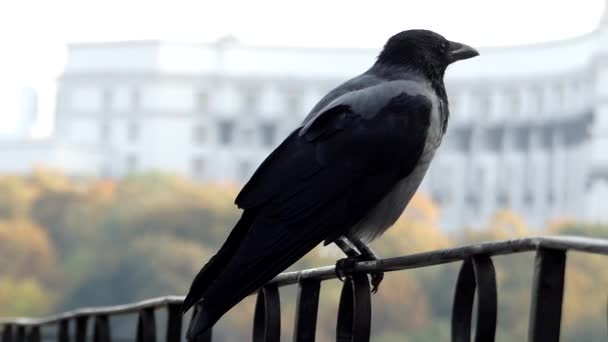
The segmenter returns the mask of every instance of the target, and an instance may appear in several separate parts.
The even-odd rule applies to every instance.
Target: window
[[[111,132],[111,127],[109,122],[108,121],[104,121],[101,123],[100,132],[100,139],[102,142],[106,142],[110,140]]]
[[[549,126],[542,129],[541,128],[539,133],[541,137],[541,147],[546,150],[548,150],[552,148],[553,144],[553,128]]]
[[[554,95],[555,109],[560,112],[563,111],[563,106],[567,104],[566,97],[566,91],[564,86],[560,84],[557,84],[553,86],[553,90],[552,91]]]
[[[460,115],[461,109],[460,111],[461,100],[460,96],[456,95],[451,95],[453,96],[448,96],[449,98],[448,97],[449,106],[450,110],[453,114]]]
[[[244,95],[244,99],[243,103],[244,107],[243,110],[247,112],[251,112],[252,113],[257,111],[257,98],[254,93],[249,92]]]
[[[489,94],[484,93],[480,93],[477,102],[477,111],[481,116],[482,117],[486,117],[490,115],[491,113],[491,104]]]
[[[223,120],[218,123],[219,137],[219,143],[222,145],[228,145],[232,143],[234,136],[234,123],[231,121],[225,120]]]
[[[472,133],[471,128],[467,127],[456,127],[451,130],[447,130],[446,142],[450,149],[460,152],[466,152],[470,150],[471,144]]]
[[[105,89],[102,94],[102,108],[105,110],[107,110],[111,108],[112,106],[113,96],[112,92],[108,89]]]
[[[239,164],[238,171],[238,175],[239,179],[243,180],[247,179],[250,175],[251,171],[251,163],[247,161],[241,161]]]
[[[111,169],[109,165],[105,163],[100,166],[99,173],[101,178],[106,179],[111,177]]]
[[[529,149],[530,133],[530,129],[527,127],[517,127],[513,132],[514,142],[513,140],[514,146],[515,148],[520,151],[526,151]]]
[[[469,190],[475,199],[479,200],[481,196],[486,190],[486,170],[480,165],[478,165],[472,169],[469,178]]]
[[[193,138],[194,142],[201,145],[205,143],[206,139],[206,129],[204,125],[200,124],[194,127],[193,134]]]
[[[139,126],[138,124],[134,122],[130,122],[127,128],[127,138],[129,142],[134,142],[138,140],[139,138]]]
[[[500,208],[508,208],[509,206],[509,197],[507,191],[503,189],[504,190],[499,190],[496,200],[497,206]]]
[[[135,172],[137,167],[138,167],[138,161],[136,156],[132,154],[131,155],[127,155],[125,163],[127,173],[131,173]]]
[[[554,206],[556,201],[554,189],[549,188],[547,191],[546,196],[547,194],[547,204],[550,206]]]
[[[260,130],[262,145],[266,147],[270,147],[274,146],[276,137],[276,132],[277,130],[275,124],[271,123],[262,123],[260,126]]]
[[[192,174],[193,178],[199,180],[203,178],[204,176],[205,166],[205,162],[204,158],[200,156],[197,156],[192,159],[191,170],[192,168]]]
[[[240,133],[241,141],[245,146],[250,146],[250,145],[255,143],[254,140],[255,133],[253,129],[249,127],[242,129]]]
[[[494,127],[486,128],[483,132],[484,138],[484,142],[483,147],[487,150],[496,152],[502,148],[504,136],[504,129],[498,125]]]
[[[136,109],[140,108],[140,100],[141,102],[140,94],[139,90],[135,89],[134,88],[131,92],[131,105],[133,110],[138,110]]]
[[[289,95],[286,100],[286,110],[291,114],[299,114],[300,108],[300,102],[297,96],[295,95]]]
[[[528,104],[528,108],[527,112],[530,114],[540,114],[542,111],[541,102],[542,98],[541,93],[538,87],[534,87],[528,90],[528,92],[527,100]]]
[[[512,117],[517,117],[521,111],[521,100],[519,91],[516,89],[508,91],[505,95],[505,111],[507,116]]]
[[[196,104],[197,108],[200,112],[204,112],[207,111],[209,103],[209,99],[208,94],[207,92],[199,92],[196,96]]]
[[[504,164],[506,165],[499,166],[497,170],[497,181],[496,188],[498,193],[496,198],[497,204],[500,208],[507,208],[509,205],[509,192],[512,185],[511,181],[515,179],[512,174],[512,169],[510,165]]]
[[[534,206],[534,197],[531,189],[526,189],[524,193],[523,202],[526,208],[527,207],[529,209]]]
[[[432,197],[439,207],[446,206],[450,205],[451,199],[451,195],[450,190],[447,186],[446,188],[438,188],[433,190],[435,191],[432,191]]]

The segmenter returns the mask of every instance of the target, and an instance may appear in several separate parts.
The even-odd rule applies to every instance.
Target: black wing
[[[328,110],[303,132],[296,130],[264,161],[236,198],[236,204],[245,210],[243,217],[247,217],[247,229],[240,222],[218,254],[219,258],[214,257],[197,277],[203,280],[204,288],[196,291],[204,298],[203,307],[189,331],[189,336],[195,335],[207,329],[226,311],[300,258],[323,240],[332,241],[342,235],[382,199],[398,181],[409,174],[415,166],[423,150],[430,118],[431,101],[422,95],[413,96],[403,93],[389,100],[373,118],[365,118],[347,105],[340,105]]]

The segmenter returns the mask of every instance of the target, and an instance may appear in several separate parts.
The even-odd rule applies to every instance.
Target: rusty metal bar
[[[255,309],[253,331],[253,342],[280,342],[281,323],[280,310],[280,296],[277,286],[269,285],[270,286],[265,286],[258,292]]]
[[[476,291],[478,296],[477,307],[477,318],[475,340],[477,342],[494,341],[495,337],[497,313],[497,294],[495,270],[490,256],[478,256],[464,262],[459,273],[455,291],[452,315],[452,325],[451,334],[453,342],[467,342],[471,341],[471,327],[473,303]]]
[[[136,338],[136,342],[145,342],[156,341],[156,333],[155,316],[154,309],[150,308],[148,309],[140,310],[138,320]]]
[[[100,315],[95,317],[94,325],[93,342],[111,342],[111,333],[109,319],[107,315]]]
[[[532,300],[529,329],[529,342],[555,342],[559,341],[560,334],[561,316],[564,286],[564,279],[566,259],[566,252],[561,250],[541,248],[536,252],[535,265],[533,284]]]
[[[314,342],[315,340],[320,288],[320,281],[316,280],[305,280],[299,283],[296,312],[294,327],[294,333],[293,342]]]
[[[336,342],[367,342],[370,340],[371,326],[371,297],[368,276],[364,274],[357,273],[350,276],[344,281],[340,298],[336,331]]]

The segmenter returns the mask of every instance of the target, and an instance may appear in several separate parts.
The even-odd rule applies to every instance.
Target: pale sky
[[[42,132],[48,131],[52,117],[53,84],[62,71],[65,55],[65,44],[72,42],[135,40],[148,39],[193,42],[208,42],[229,34],[236,36],[241,42],[251,45],[276,45],[330,47],[366,47],[379,48],[391,34],[410,28],[424,28],[434,30],[450,39],[465,42],[474,46],[491,46],[514,45],[569,38],[590,32],[597,26],[606,0],[480,0],[354,1],[309,0],[303,1],[274,0],[262,1],[242,0],[196,1],[112,0],[98,1],[76,0],[5,0],[0,2],[0,118],[0,134],[12,130],[16,105],[16,95],[21,87],[30,85],[39,91],[42,118],[38,128]]]

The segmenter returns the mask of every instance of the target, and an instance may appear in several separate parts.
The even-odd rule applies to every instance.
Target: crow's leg
[[[334,241],[334,242],[342,251],[345,254],[349,257],[356,257],[360,255],[361,254],[357,249],[355,245],[347,238],[345,237],[341,237]]]
[[[365,243],[358,238],[354,237],[345,238],[361,253],[360,259],[362,260],[370,261],[373,260],[379,260],[378,255]],[[376,293],[380,284],[384,278],[384,272],[378,272],[370,274],[371,278],[372,289],[372,293]]]

